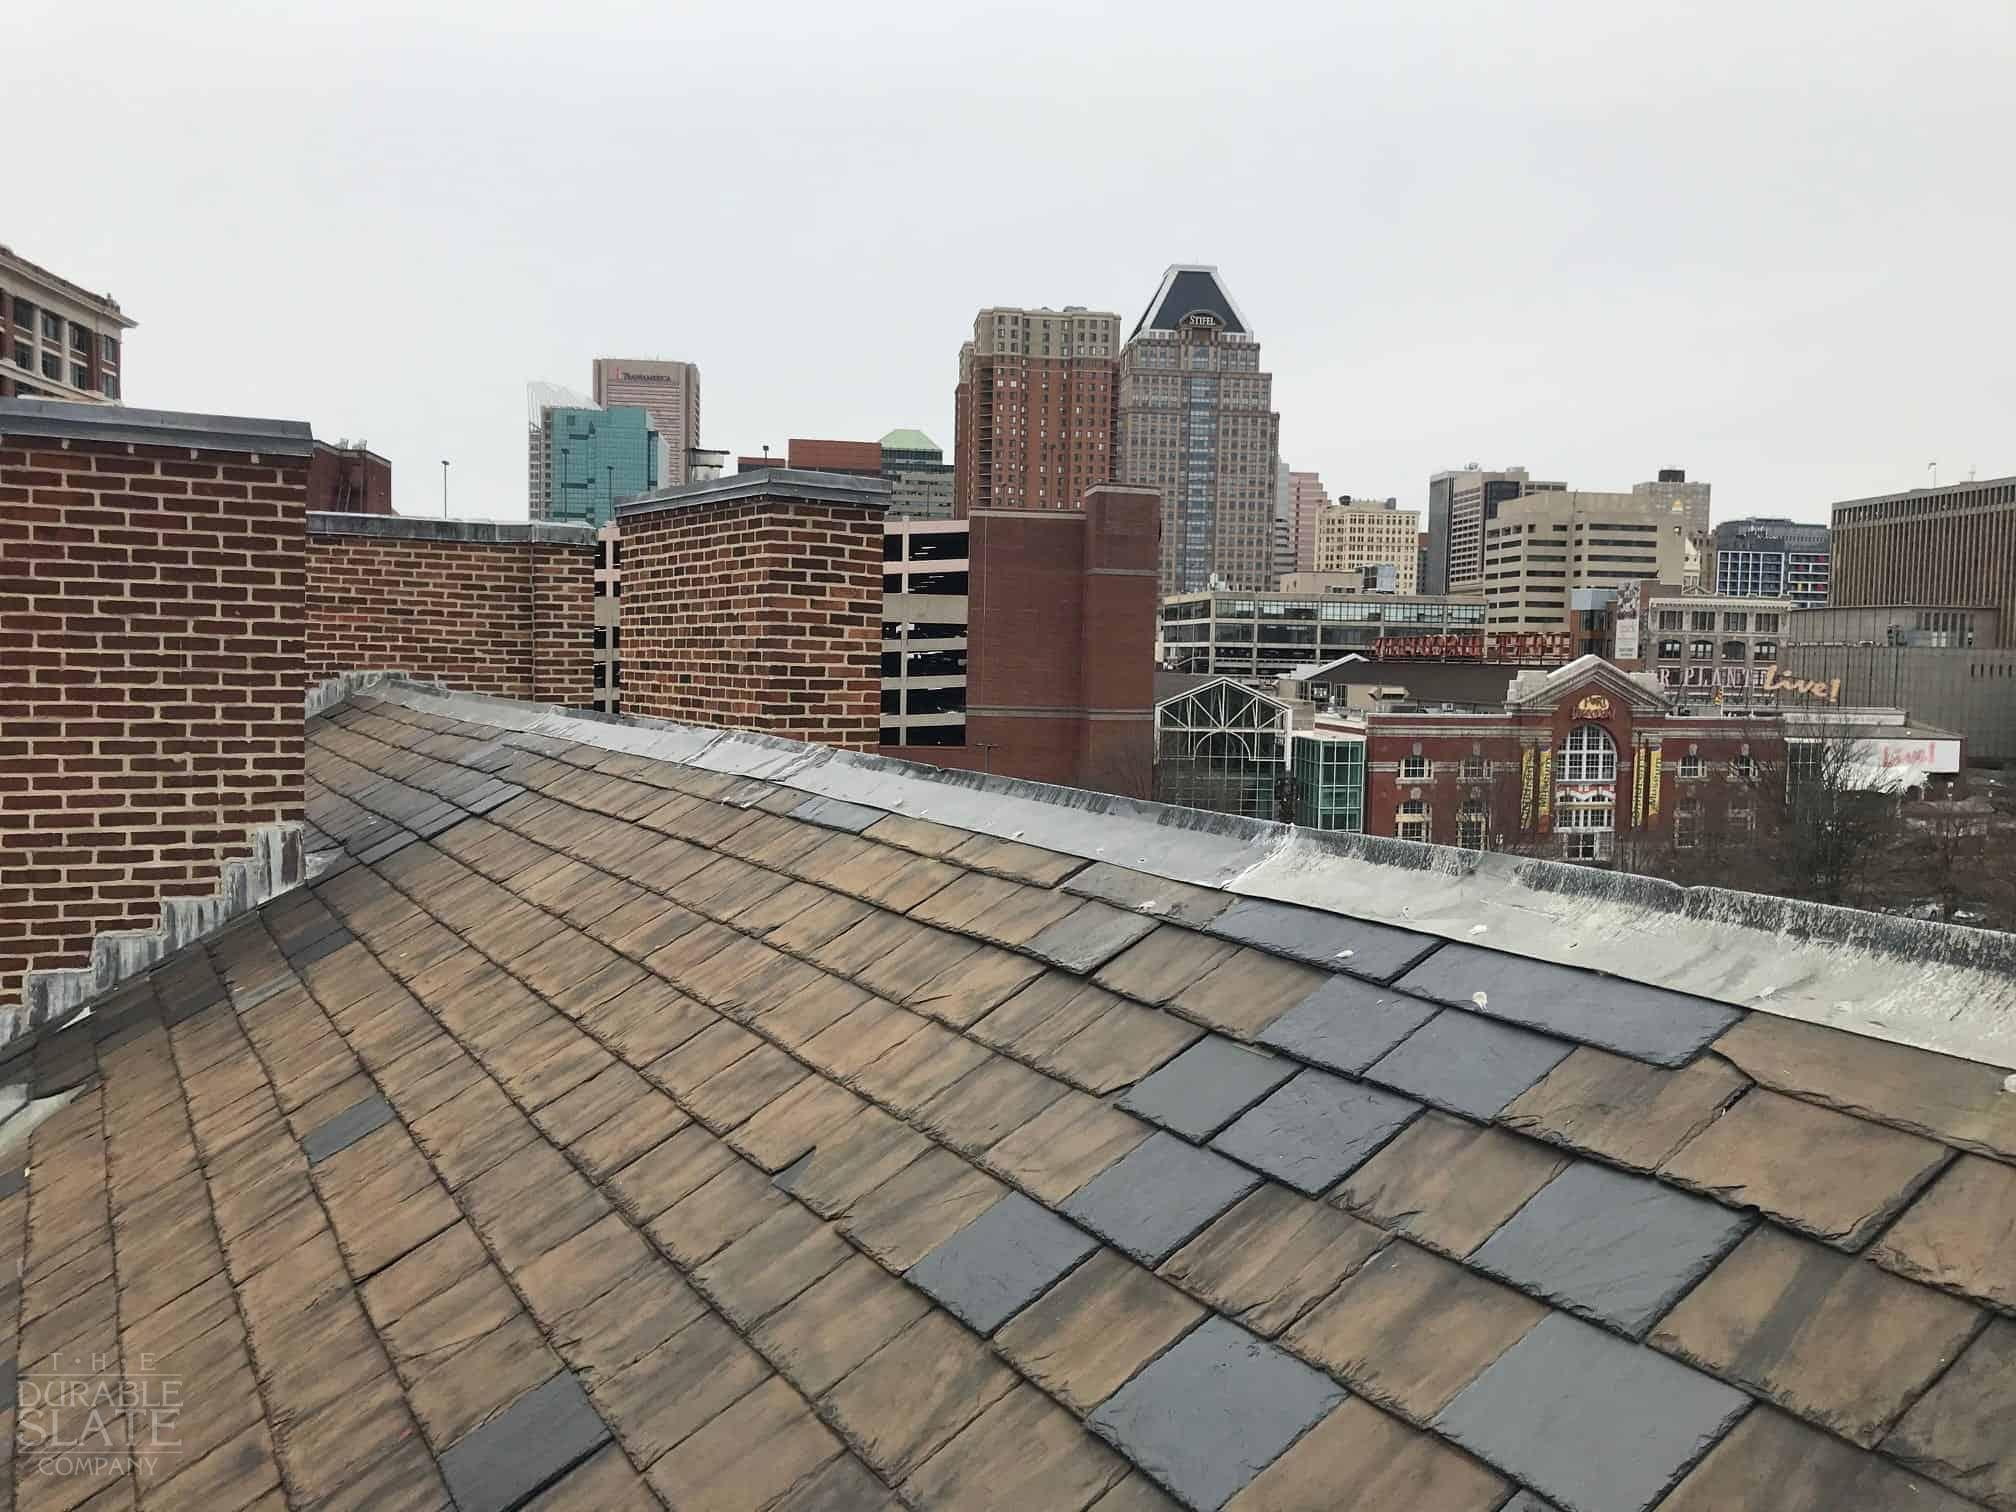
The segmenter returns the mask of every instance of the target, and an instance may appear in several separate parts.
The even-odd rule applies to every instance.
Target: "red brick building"
[[[792,469],[831,472],[857,476],[880,477],[883,468],[880,443],[824,439],[791,438],[787,443],[787,466]]]
[[[1659,839],[1686,848],[1706,834],[1738,833],[1757,824],[1757,775],[1783,763],[1783,739],[1776,721],[1678,715],[1660,689],[1598,657],[1586,656],[1548,673],[1526,672],[1512,682],[1506,706],[1493,712],[1374,713],[1368,716],[1365,826],[1368,833],[1474,848],[1526,850],[1585,860],[1609,860],[1621,838]]]
[[[334,444],[316,441],[309,462],[309,511],[336,512],[392,515],[391,463],[362,445]]]
[[[962,518],[980,509],[1075,509],[1088,487],[1118,477],[1118,390],[1119,316],[1068,306],[1063,311],[993,308],[978,312],[972,340],[962,345],[955,399],[954,516]]]

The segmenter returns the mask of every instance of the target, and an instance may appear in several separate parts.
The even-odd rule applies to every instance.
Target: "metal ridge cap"
[[[305,421],[130,408],[119,405],[40,399],[0,399],[0,434],[39,438],[107,441],[284,456],[309,456],[315,444],[310,425]]]
[[[1334,833],[799,742],[781,737],[631,716],[594,715],[391,680],[374,691],[403,705],[780,785],[1244,896],[1288,903],[1716,1000],[1995,1066],[2016,1069],[2016,935],[1579,867],[1571,864],[1356,834]]]
[[[322,511],[309,511],[306,516],[308,534],[372,536],[406,539],[468,542],[482,544],[514,544],[538,542],[576,546],[594,546],[597,527],[583,522],[490,520]]]
[[[870,509],[886,509],[893,494],[893,484],[881,477],[778,467],[737,473],[663,489],[618,503],[614,509],[617,520],[682,508],[767,498],[851,504]]]

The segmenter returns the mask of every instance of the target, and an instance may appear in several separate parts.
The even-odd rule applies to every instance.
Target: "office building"
[[[308,511],[389,515],[393,513],[391,498],[391,465],[388,459],[371,451],[363,441],[340,440],[334,444],[316,441],[308,459]]]
[[[1687,539],[1683,509],[1635,494],[1551,490],[1531,492],[1498,504],[1485,525],[1481,587],[1489,604],[1488,625],[1494,629],[1570,629],[1573,589],[1620,589],[1640,581],[1680,582],[1685,569]]]
[[[1271,376],[1261,370],[1259,341],[1211,266],[1170,267],[1122,353],[1120,368],[1120,475],[1128,483],[1154,488],[1162,495],[1161,581],[1164,594],[1223,588],[1260,592],[1273,587],[1279,419],[1272,406]]]
[[[1565,483],[1533,481],[1523,467],[1487,471],[1473,463],[1460,470],[1433,474],[1429,486],[1427,561],[1419,583],[1422,592],[1474,592],[1482,581],[1484,528],[1504,503],[1533,492],[1565,490]]]
[[[1664,506],[1680,506],[1689,536],[1705,542],[1710,532],[1710,507],[1711,485],[1705,482],[1688,480],[1684,469],[1658,469],[1655,481],[1636,483],[1632,494]]]
[[[970,532],[966,521],[891,519],[885,521],[882,614],[880,747],[965,747],[970,585]]]
[[[1916,719],[1960,733],[1972,760],[2006,764],[2016,760],[2016,653],[2003,633],[2001,614],[1995,609],[1960,604],[1805,608],[1790,616],[1778,659],[1786,703],[1899,707]]]
[[[1420,519],[1418,511],[1398,509],[1396,501],[1346,500],[1321,507],[1316,516],[1312,571],[1319,573],[1352,573],[1367,567],[1392,566],[1395,592],[1411,594],[1417,591],[1417,554]]]
[[[1830,578],[1829,529],[1824,525],[1796,523],[1788,518],[1750,517],[1716,525],[1712,535],[1712,591],[1725,596],[1787,598],[1802,609],[1827,603]]]
[[[1332,501],[1318,473],[1294,471],[1289,473],[1290,495],[1288,515],[1295,558],[1292,572],[1308,572],[1322,570],[1317,563],[1317,528],[1322,512]]]
[[[109,295],[95,294],[0,246],[0,397],[41,398],[90,403],[120,403],[122,396],[123,333],[136,325]]]
[[[1998,610],[1997,646],[2016,647],[2016,477],[2002,477],[1838,503],[1832,507],[1830,607],[1861,607],[1891,605],[1982,605]]]
[[[927,434],[915,429],[895,429],[880,440],[881,475],[893,484],[889,510],[891,515],[911,519],[950,519],[953,512],[954,466],[944,461],[942,449]]]
[[[610,408],[547,407],[543,428],[546,450],[546,502],[536,519],[603,525],[612,521],[616,504],[660,487],[668,449],[652,426],[650,414],[640,406],[621,405]],[[682,452],[679,466],[685,471],[685,458]]]
[[[1622,631],[1616,637],[1615,660],[1624,667],[1650,669],[1661,688],[1683,712],[1714,707],[1731,714],[1776,710],[1781,648],[1796,605],[1791,599],[1692,593],[1645,584],[1633,598],[1627,597]]]
[[[1069,305],[1062,310],[997,307],[979,311],[971,339],[961,347],[955,401],[954,515],[962,518],[981,508],[1074,509],[1089,486],[1114,478],[1116,369],[1120,316]]]
[[[592,409],[598,407],[588,396],[558,384],[536,381],[526,384],[528,440],[528,518],[535,520],[543,519],[550,500],[547,465],[549,448],[547,425],[549,412],[556,408]]]
[[[667,465],[658,485],[668,487],[694,481],[687,452],[700,446],[701,410],[700,377],[697,365],[688,362],[599,357],[592,368],[592,400],[605,407],[639,406],[650,416],[650,427],[664,444]]]
[[[1161,602],[1157,663],[1168,671],[1272,679],[1298,666],[1327,661],[1352,651],[1370,656],[1381,639],[1450,633],[1482,635],[1485,601],[1479,596],[1462,597],[1320,591],[1256,594],[1208,592],[1167,596]],[[1299,584],[1308,580],[1298,573],[1289,579]]]

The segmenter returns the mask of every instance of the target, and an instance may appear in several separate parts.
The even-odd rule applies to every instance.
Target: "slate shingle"
[[[1444,1009],[1369,1068],[1366,1077],[1435,1106],[1481,1120],[1493,1119],[1511,1099],[1526,1091],[1569,1053],[1572,1045],[1456,1009]]]
[[[1400,1130],[1419,1110],[1418,1103],[1318,1071],[1305,1070],[1232,1124],[1212,1142],[1212,1146],[1307,1194],[1326,1192]]]

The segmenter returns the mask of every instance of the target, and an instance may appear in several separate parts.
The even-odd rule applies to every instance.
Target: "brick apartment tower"
[[[879,741],[881,606],[884,516],[892,487],[882,480],[775,468],[686,485],[619,506],[623,545],[623,696],[626,713],[765,733],[848,748],[874,750]]]
[[[1072,306],[1063,310],[990,308],[978,312],[972,339],[961,347],[956,401],[954,516],[963,518],[980,509],[1074,509],[1089,486],[1114,479],[1117,465],[1116,394],[1120,316]]]
[[[956,764],[1024,778],[1145,797],[1152,791],[1154,668],[1160,500],[1153,489],[1107,483],[1087,491],[1079,511],[987,510],[969,516],[971,569],[968,608],[967,744]],[[943,764],[947,751],[925,750],[917,758]]]
[[[308,425],[45,401],[0,400],[0,994],[0,1038],[43,1023],[300,877],[304,779],[304,516],[312,441]]]

